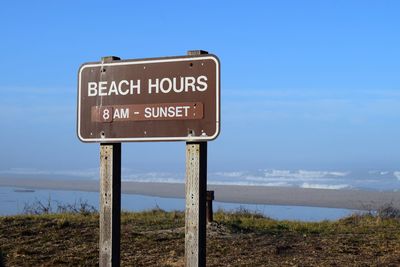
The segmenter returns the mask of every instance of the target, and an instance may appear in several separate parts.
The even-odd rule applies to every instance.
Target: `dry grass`
[[[368,215],[356,215],[334,222],[309,223],[290,221],[277,221],[243,211],[236,213],[227,213],[219,211],[215,215],[216,222],[208,226],[207,253],[207,266],[400,266],[400,221],[396,218],[386,218]],[[26,215],[10,217],[0,217],[0,262],[8,266],[98,266],[98,214],[75,214],[67,213],[62,214]],[[184,215],[180,212],[166,212],[156,209],[148,212],[132,213],[122,213],[121,259],[123,266],[183,266],[184,246]]]

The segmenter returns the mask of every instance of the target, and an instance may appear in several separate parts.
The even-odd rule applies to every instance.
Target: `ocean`
[[[93,192],[74,191],[52,190],[37,190],[9,187],[0,187],[0,215],[15,215],[24,213],[24,208],[36,202],[48,203],[49,200],[55,210],[58,203],[64,204],[72,204],[81,202],[85,202],[98,209],[99,205],[99,192]],[[329,220],[335,220],[352,214],[359,211],[344,209],[295,206],[265,205],[256,205],[215,202],[213,204],[214,211],[222,209],[226,211],[233,211],[241,209],[257,212],[269,217],[280,220],[316,221]],[[122,194],[121,204],[122,210],[129,211],[140,211],[158,208],[168,211],[176,210],[183,211],[185,207],[184,199],[176,198],[166,198],[128,194]]]
[[[336,170],[294,170],[272,169],[261,169],[257,170],[214,171],[208,173],[208,184],[220,184],[266,186],[276,186],[323,189],[347,189],[364,190],[387,191],[398,191],[400,188],[400,171],[392,170],[360,170],[356,171]],[[122,179],[126,181],[151,182],[168,182],[183,183],[184,173],[162,172],[144,172],[140,173],[134,172],[126,168]]]
[[[330,189],[345,189],[364,190],[387,191],[398,191],[400,188],[400,170],[378,170],[374,169],[358,170],[313,170],[299,169],[295,170],[277,169],[260,169],[256,170],[224,170],[214,171],[210,170],[208,173],[208,184],[250,185],[263,186],[281,186],[307,188]],[[84,179],[98,180],[99,172],[98,168],[71,170],[48,170],[16,168],[5,170],[0,170],[0,177],[14,178],[31,178],[60,179],[64,180],[73,179]],[[150,171],[122,168],[122,181],[150,182],[175,183],[183,183],[185,174],[184,170],[175,172],[167,171]]]
[[[400,170],[369,169],[359,170],[313,170],[299,169],[295,170],[279,169],[259,169],[255,170],[226,170],[214,171],[210,170],[208,173],[208,184],[215,184],[246,185],[269,186],[282,186],[306,188],[331,189],[346,189],[365,190],[388,191],[396,191],[400,190]],[[15,178],[21,177],[34,179],[39,178],[62,179],[64,180],[73,179],[87,179],[98,180],[99,174],[99,168],[71,170],[49,170],[22,168],[12,168],[7,170],[0,170],[0,177]],[[150,182],[175,183],[184,183],[184,171],[179,172],[151,171],[141,171],[136,169],[122,168],[122,181]]]
[[[400,188],[400,171],[394,170],[360,170],[356,171],[340,170],[309,170],[260,169],[256,170],[249,170],[208,171],[208,184],[231,185],[273,186],[341,190],[390,191],[397,192]],[[6,187],[0,187],[0,215],[10,215],[22,213],[25,205],[36,200],[45,201],[50,198],[53,203],[59,202],[70,204],[80,200],[86,201],[91,205],[98,207],[99,198],[98,193],[91,192],[48,190],[21,191],[16,188]],[[258,212],[273,218],[283,220],[287,219],[292,220],[310,221],[333,220],[343,217],[355,212],[354,210],[293,206],[255,205],[214,202],[214,209],[235,210],[242,208]],[[0,171],[0,176],[7,177],[12,179],[25,178],[35,179],[40,178],[70,180],[98,180],[99,175],[98,168],[76,170],[49,170],[27,169],[12,169]],[[167,211],[184,209],[184,200],[176,198],[163,198],[138,195],[122,194],[122,209],[130,211],[139,211],[159,207]],[[180,183],[184,182],[184,172],[141,171],[122,168],[122,181]]]

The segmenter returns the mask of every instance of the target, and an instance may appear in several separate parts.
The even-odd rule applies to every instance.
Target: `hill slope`
[[[354,216],[335,222],[305,223],[273,220],[242,211],[233,214],[220,212],[215,214],[215,222],[208,226],[207,253],[207,266],[378,266],[400,266],[400,221],[396,219],[384,219],[372,216]],[[98,266],[98,214],[48,214],[46,215],[25,215],[10,217],[0,217],[0,261],[6,266]],[[166,212],[159,210],[137,213],[123,213],[122,220],[121,260],[123,266],[183,266],[184,246],[184,215],[179,212]]]

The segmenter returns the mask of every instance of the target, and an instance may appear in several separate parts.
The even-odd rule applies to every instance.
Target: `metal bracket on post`
[[[100,215],[99,219],[100,225],[99,252],[99,266],[104,267],[116,267],[120,266],[120,231],[121,225],[120,221],[121,211],[121,143],[114,143],[110,144],[106,143],[100,143]],[[103,57],[101,61],[105,63],[121,59],[117,57],[112,56],[108,57]]]
[[[207,224],[213,222],[213,205],[214,195],[214,191],[207,191],[206,204]]]

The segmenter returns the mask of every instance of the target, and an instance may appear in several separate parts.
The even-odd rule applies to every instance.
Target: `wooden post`
[[[213,222],[213,205],[214,195],[214,191],[207,191],[206,202],[206,209],[207,219],[207,223],[209,223]]]
[[[100,241],[99,246],[100,250],[99,257],[99,266],[104,267],[113,266],[120,266],[120,223],[121,201],[121,143],[116,143],[114,144],[101,144],[100,147]]]
[[[186,143],[186,174],[185,189],[186,197],[185,220],[185,267],[201,267],[206,265],[206,204],[207,170],[207,142],[198,142],[194,143]]]
[[[101,144],[100,147],[100,230],[99,251],[99,266],[104,267],[111,267],[120,266],[120,224],[121,202],[121,143],[117,143],[113,144]]]
[[[99,221],[100,225],[99,252],[99,266],[104,267],[116,267],[120,266],[120,231],[121,201],[121,143],[114,143],[110,144],[102,143],[100,145],[100,213]],[[102,63],[110,62],[121,59],[119,57],[111,56],[101,58]],[[107,75],[106,71],[102,71],[101,75]]]
[[[185,193],[185,201],[186,205],[185,210],[185,267],[201,267],[206,266],[206,202],[207,180],[207,142],[186,142],[186,170]],[[208,54],[208,52],[201,50],[187,51],[187,55],[193,55]]]

